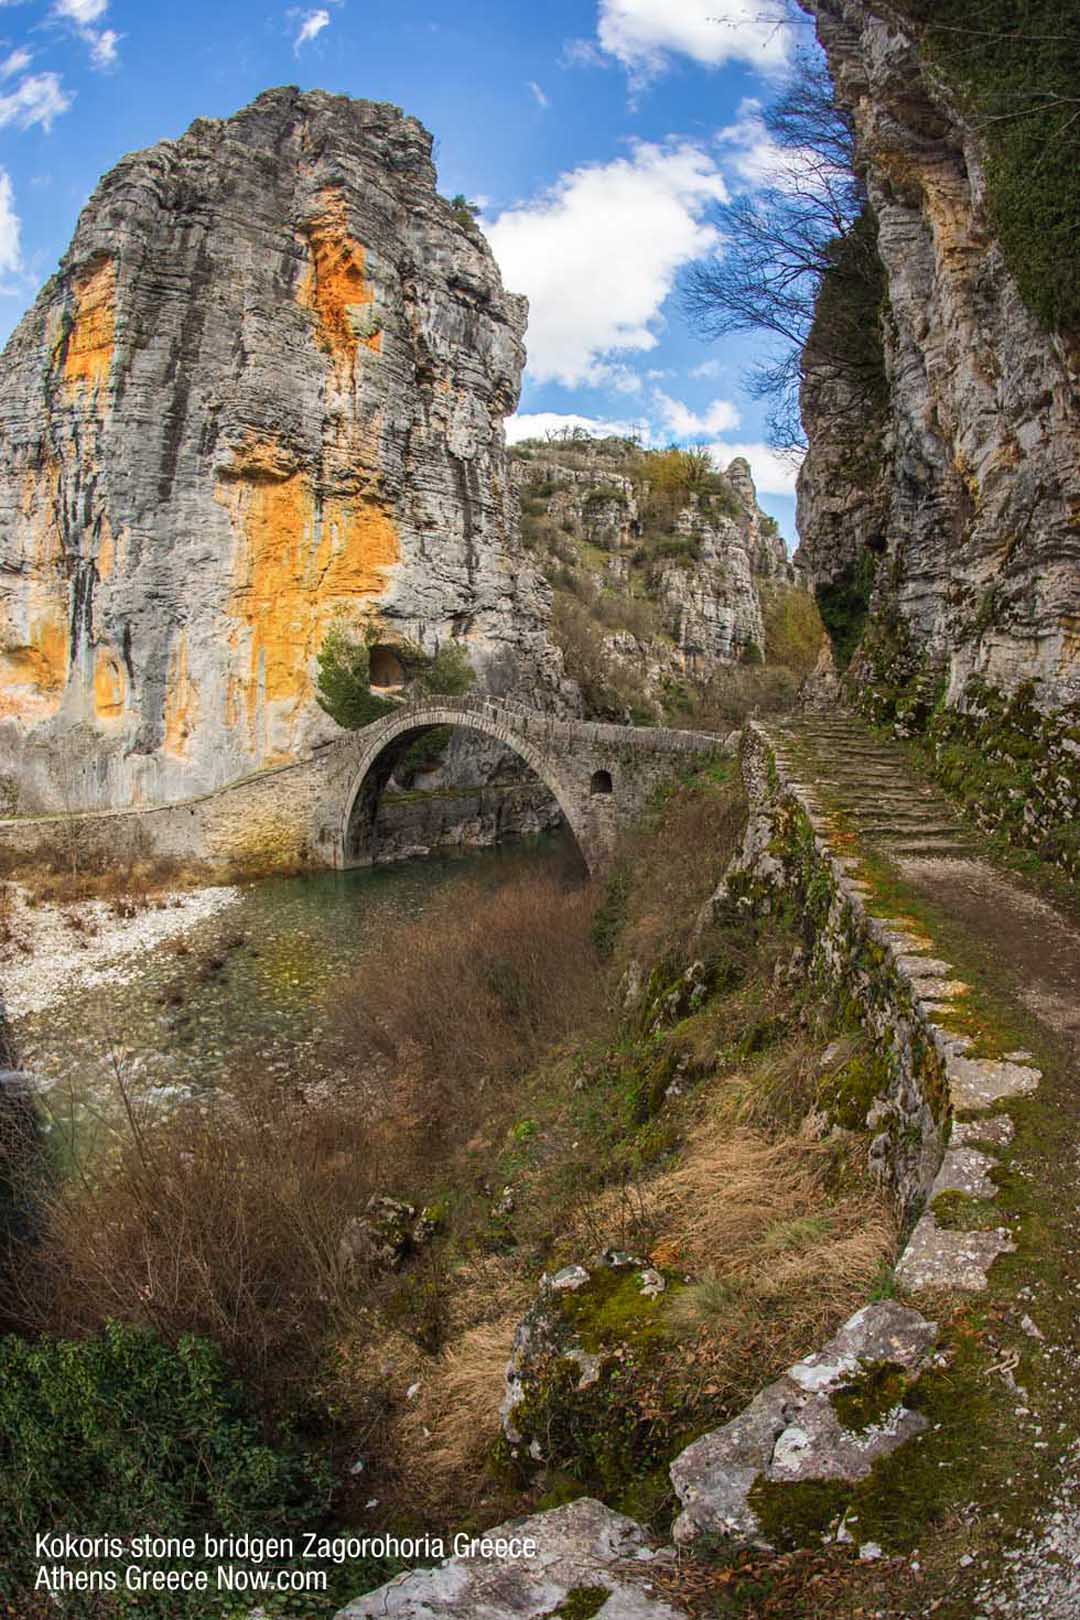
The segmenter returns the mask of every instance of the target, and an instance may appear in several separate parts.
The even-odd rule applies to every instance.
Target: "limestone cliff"
[[[521,497],[523,539],[543,565],[554,590],[553,633],[591,711],[612,719],[653,719],[663,708],[664,696],[686,683],[701,685],[725,665],[770,657],[761,596],[766,585],[792,586],[795,577],[775,522],[759,508],[749,465],[739,457],[721,472],[701,452],[646,451],[621,438],[593,439],[581,434],[554,441],[529,441],[513,451],[513,472]]]
[[[1043,325],[1021,295],[995,228],[988,192],[985,138],[948,77],[932,66],[916,20],[936,17],[935,7],[876,0],[802,0],[816,20],[840,99],[852,112],[885,275],[881,331],[887,397],[879,419],[858,419],[842,431],[846,403],[809,351],[803,405],[810,447],[799,486],[800,560],[818,587],[833,587],[853,615],[874,586],[871,626],[885,627],[903,677],[944,682],[949,704],[965,704],[976,687],[1010,694],[1032,682],[1042,709],[1059,709],[1080,699],[1080,357],[1076,341]]]
[[[228,121],[197,121],[182,138],[123,159],[102,181],[83,213],[67,256],[11,339],[0,365],[0,766],[10,808],[116,804],[178,798],[303,752],[334,729],[313,700],[314,653],[335,616],[371,622],[379,635],[434,647],[448,636],[462,637],[480,674],[492,662],[540,695],[558,685],[558,658],[546,637],[547,586],[518,548],[501,422],[517,401],[526,303],[505,292],[483,236],[437,195],[429,134],[394,107],[286,88],[269,91]]]

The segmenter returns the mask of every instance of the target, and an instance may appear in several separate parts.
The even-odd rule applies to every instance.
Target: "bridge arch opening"
[[[592,795],[610,795],[613,791],[613,782],[611,772],[605,769],[599,769],[592,773],[590,785],[590,791]]]
[[[341,829],[341,864],[346,867],[374,864],[453,848],[483,847],[561,827],[569,830],[584,868],[590,865],[573,797],[527,741],[506,736],[505,730],[473,722],[457,713],[382,721],[367,753],[358,762],[345,807]],[[475,767],[479,780],[467,780]]]

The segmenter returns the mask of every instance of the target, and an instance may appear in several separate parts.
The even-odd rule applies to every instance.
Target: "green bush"
[[[452,640],[443,643],[433,659],[422,668],[417,678],[417,685],[426,693],[453,696],[461,696],[467,692],[475,680],[475,674],[469,662],[467,653],[460,642]]]
[[[810,672],[815,666],[824,638],[824,629],[817,605],[809,592],[781,581],[761,581],[758,586],[765,631],[765,650],[768,663],[790,670],[800,677]]]
[[[871,552],[863,551],[855,561],[828,583],[817,585],[815,595],[820,617],[831,640],[837,668],[842,672],[848,666],[866,625],[875,573],[875,558]]]
[[[339,622],[330,626],[317,657],[318,669],[316,696],[321,708],[346,729],[361,729],[399,706],[394,700],[377,697],[370,688],[370,631],[360,639]],[[453,640],[445,642],[431,658],[416,644],[401,641],[395,648],[402,666],[405,681],[420,695],[462,696],[467,692],[476,677],[462,643]]]
[[[317,657],[318,669],[316,696],[320,707],[345,729],[359,729],[388,713],[396,706],[393,702],[373,695],[370,685],[369,648],[367,642],[350,636],[343,624],[330,625]]]
[[[99,1336],[81,1340],[0,1338],[0,1593],[9,1598],[32,1587],[38,1565],[34,1537],[49,1531],[122,1537],[145,1533],[200,1536],[203,1531],[288,1533],[290,1526],[317,1524],[325,1510],[329,1483],[324,1469],[309,1457],[271,1448],[260,1435],[241,1390],[229,1377],[218,1349],[206,1340],[185,1337],[173,1348],[146,1330],[111,1323]],[[176,1594],[158,1600],[119,1596],[116,1611],[172,1616],[189,1612]],[[202,1595],[190,1613],[207,1613],[207,1595]]]

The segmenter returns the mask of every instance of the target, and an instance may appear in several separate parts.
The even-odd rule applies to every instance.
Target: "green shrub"
[[[145,1330],[110,1323],[100,1335],[80,1341],[0,1339],[0,1592],[9,1597],[31,1587],[39,1564],[34,1543],[38,1533],[76,1531],[81,1535],[190,1534],[251,1531],[288,1533],[290,1527],[318,1522],[326,1505],[328,1482],[324,1469],[310,1458],[270,1447],[260,1435],[241,1390],[228,1376],[220,1352],[210,1342],[186,1336],[173,1348]],[[119,1597],[117,1611],[173,1616],[189,1612],[176,1595],[157,1600]],[[192,1610],[207,1613],[205,1593]]]
[[[457,222],[466,227],[473,226],[481,211],[478,205],[471,203],[464,193],[459,193],[449,200],[449,205]]]
[[[346,729],[360,729],[396,709],[396,701],[376,696],[371,689],[370,668],[371,630],[359,637],[351,633],[342,622],[331,625],[317,655],[318,671],[316,696],[321,708]],[[394,649],[401,662],[404,679],[420,695],[464,696],[476,678],[463,645],[452,639],[443,644],[432,658],[412,642],[399,642]]]
[[[459,641],[451,640],[443,643],[432,660],[422,669],[417,677],[417,685],[427,693],[452,696],[461,696],[467,692],[475,680],[475,673],[470,664],[467,653]]]
[[[330,625],[317,657],[318,669],[316,696],[320,707],[344,729],[359,729],[388,713],[395,707],[394,702],[374,696],[370,684],[370,656],[368,642],[351,637],[343,624]]]
[[[875,571],[875,559],[871,552],[863,551],[855,561],[828,583],[817,585],[815,594],[820,617],[831,640],[837,668],[841,671],[847,668],[862,635],[868,615]]]
[[[815,667],[824,638],[824,628],[816,601],[809,591],[781,582],[761,581],[758,586],[765,632],[765,650],[768,663],[791,671],[798,676],[805,676]]]

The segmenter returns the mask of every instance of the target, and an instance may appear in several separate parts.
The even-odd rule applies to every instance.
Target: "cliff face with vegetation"
[[[557,659],[545,634],[546,587],[517,547],[501,420],[517,401],[526,305],[502,289],[492,256],[474,225],[437,195],[429,134],[393,107],[281,88],[226,121],[198,120],[184,137],[124,159],[97,187],[62,264],[12,338],[0,365],[0,733],[6,808],[120,804],[182,797],[302,752],[334,729],[314,701],[314,655],[335,618],[372,626],[377,638],[434,647],[458,636],[480,674],[492,662],[540,692],[558,681]]]
[[[881,677],[903,685],[927,675],[953,707],[970,702],[974,682],[1008,696],[1030,683],[1041,709],[1057,709],[1080,698],[1077,616],[1080,606],[1080,359],[1067,279],[1051,239],[1077,203],[1068,166],[1076,137],[1054,112],[1055,76],[1068,50],[1067,29],[1040,4],[978,8],[855,0],[808,0],[841,102],[852,114],[884,271],[881,308],[867,312],[880,328],[883,389],[878,413],[854,412],[821,357],[828,347],[828,310],[822,302],[808,356],[803,402],[810,448],[800,483],[801,560],[851,649],[873,590],[872,631],[863,648]]]
[[[587,712],[609,719],[647,723],[692,712],[704,687],[739,665],[760,665],[786,653],[766,626],[804,611],[810,622],[802,627],[812,640],[816,627],[810,598],[798,586],[775,522],[759,507],[748,463],[739,457],[722,472],[703,450],[644,451],[629,440],[570,435],[556,441],[528,441],[513,450],[513,475],[520,494],[523,543],[543,568],[553,590],[552,633],[563,654],[566,672],[578,683]]]

